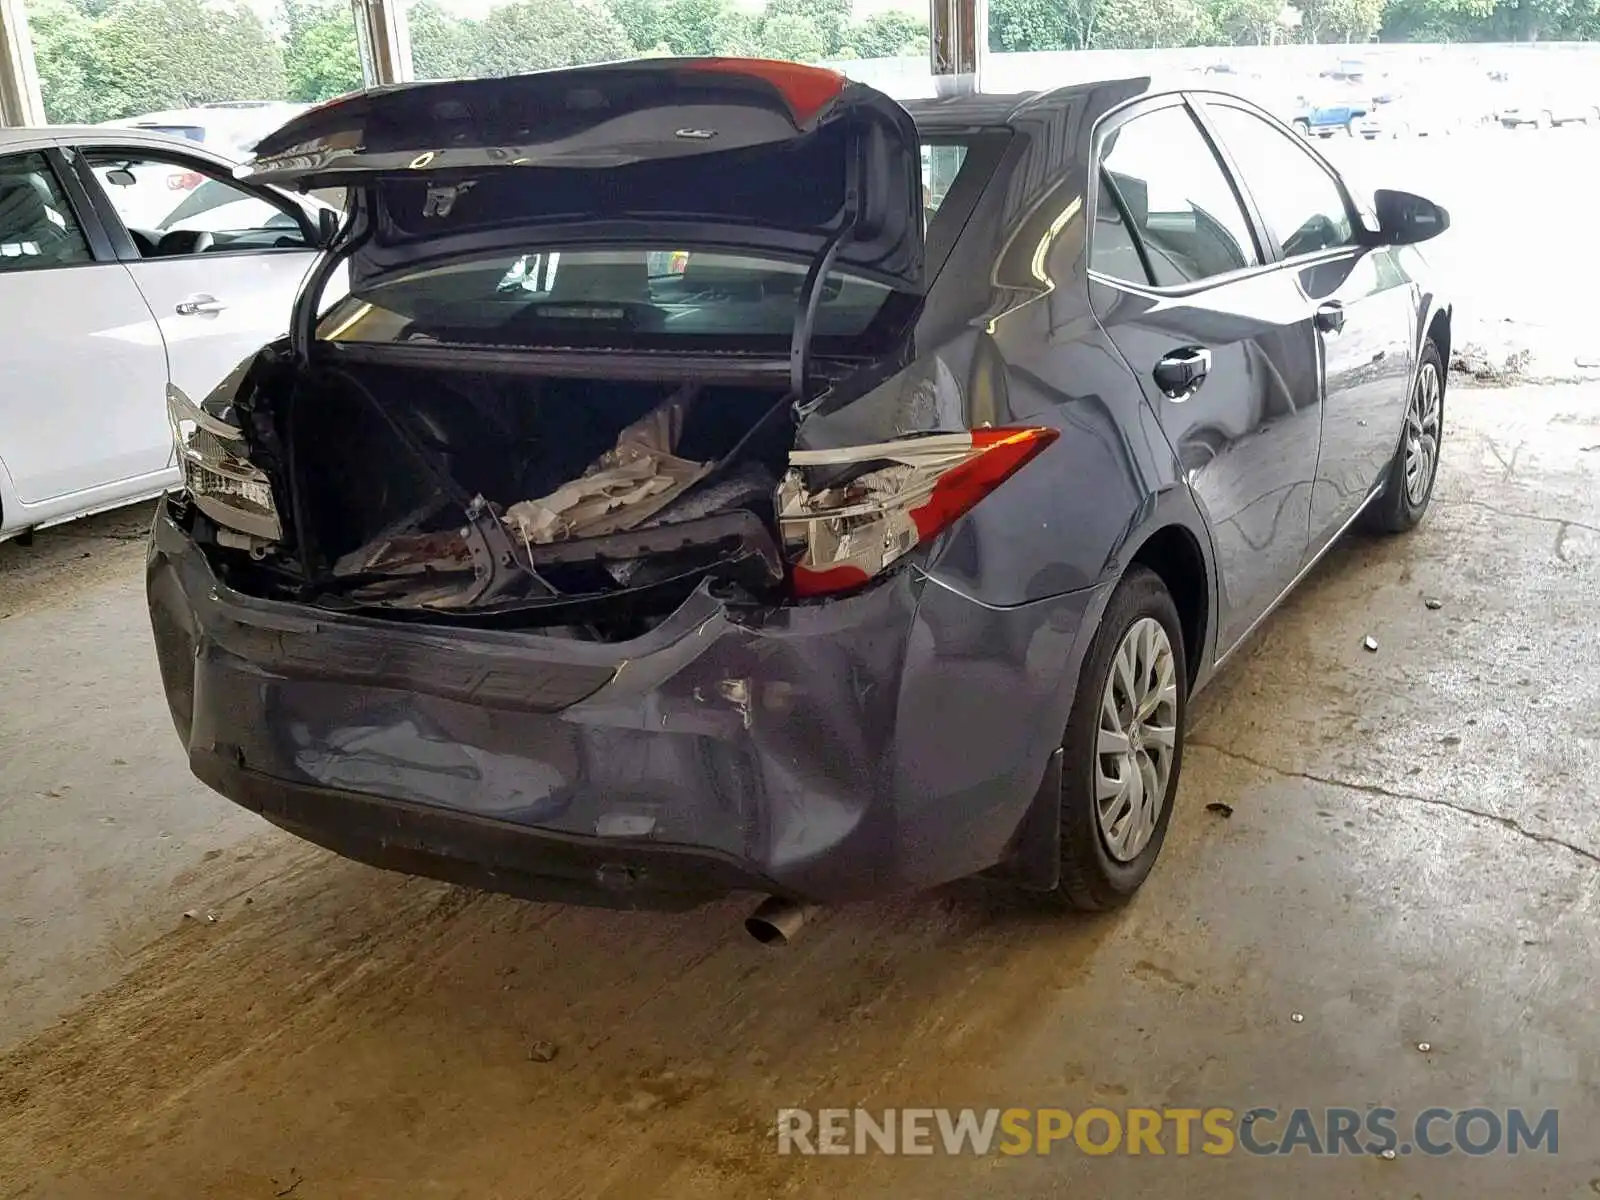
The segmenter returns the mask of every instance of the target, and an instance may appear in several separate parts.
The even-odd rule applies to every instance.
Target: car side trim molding
[[[1329,551],[1357,521],[1376,498],[1383,493],[1385,483],[1380,481],[1345,522],[1323,544],[1302,567],[1262,613],[1256,617],[1231,647],[1217,657],[1213,664],[1213,671],[1220,669],[1229,658],[1234,654],[1299,585]]]

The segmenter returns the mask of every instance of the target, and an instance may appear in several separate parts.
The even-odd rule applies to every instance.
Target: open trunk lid
[[[346,233],[352,286],[457,255],[543,245],[625,241],[752,250],[843,268],[901,292],[923,291],[923,219],[920,151],[915,125],[903,108],[882,93],[824,68],[762,60],[664,58],[483,80],[414,84],[369,90],[313,108],[261,140],[240,176],[298,189],[350,187],[354,218]]]

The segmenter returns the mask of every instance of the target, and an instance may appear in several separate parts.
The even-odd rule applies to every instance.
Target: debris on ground
[[[1206,811],[1217,814],[1225,818],[1233,815],[1234,809],[1228,804],[1221,802],[1213,802],[1206,805]]]
[[[528,1052],[529,1061],[544,1063],[552,1062],[557,1056],[559,1049],[555,1043],[547,1040],[539,1040],[532,1043]]]
[[[182,914],[184,919],[200,922],[209,923],[215,923],[217,919],[213,912],[206,912],[202,914],[199,910],[192,910],[187,910]]]
[[[1373,637],[1369,635],[1364,638],[1363,643],[1364,648],[1370,652],[1376,652],[1378,649],[1378,641]]]
[[[1431,1043],[1427,1042],[1420,1042],[1416,1045],[1419,1052],[1426,1053],[1430,1052],[1432,1049]]]
[[[1428,597],[1424,599],[1425,607],[1430,610],[1440,610],[1443,606],[1443,601],[1435,597]]]
[[[1303,1014],[1298,1012],[1290,1013],[1290,1020],[1294,1023],[1303,1023],[1305,1018]]]
[[[1479,382],[1490,383],[1516,383],[1526,371],[1532,357],[1528,349],[1514,349],[1497,364],[1483,345],[1473,342],[1465,342],[1452,352],[1449,370],[1467,374]]]

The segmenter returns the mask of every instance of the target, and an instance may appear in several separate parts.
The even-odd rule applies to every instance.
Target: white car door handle
[[[209,294],[197,294],[179,302],[176,306],[177,315],[192,315],[215,314],[225,310],[227,306]]]

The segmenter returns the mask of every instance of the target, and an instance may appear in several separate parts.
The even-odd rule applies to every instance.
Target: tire
[[[1107,604],[1081,670],[1071,716],[1065,730],[1060,835],[1060,883],[1049,898],[1060,907],[1099,912],[1125,903],[1147,879],[1164,842],[1180,777],[1188,684],[1182,629],[1176,606],[1159,576],[1144,567],[1134,565],[1120,581]],[[1151,661],[1170,665],[1171,698],[1163,685],[1148,690],[1157,700],[1133,745],[1143,745],[1148,776],[1135,765],[1135,755],[1100,754],[1104,702],[1109,688],[1124,716],[1122,673],[1114,684],[1112,676],[1126,641],[1143,637],[1157,650]],[[1144,792],[1144,781],[1159,777],[1160,741],[1143,735],[1153,725],[1169,728],[1171,744],[1158,814],[1136,854],[1132,837],[1117,854],[1103,826],[1096,782],[1108,765],[1125,778],[1130,769],[1139,773],[1139,792]],[[1137,806],[1125,793],[1106,804],[1118,810]],[[1146,675],[1160,682],[1170,678],[1165,668]],[[1164,655],[1156,630],[1165,635]]]
[[[1403,533],[1415,527],[1426,513],[1436,481],[1442,443],[1446,374],[1438,347],[1430,339],[1424,345],[1416,379],[1407,402],[1406,417],[1395,454],[1388,471],[1383,492],[1364,514],[1363,524],[1369,532],[1384,535]],[[1419,431],[1432,437],[1432,452],[1424,468],[1426,476],[1422,485],[1415,489],[1408,485],[1408,468],[1412,441]],[[1426,393],[1430,372],[1436,388],[1432,420],[1428,419]]]
[[[1311,130],[1309,122],[1304,120],[1297,120],[1293,123],[1295,129],[1301,136],[1309,139],[1311,135]]]

